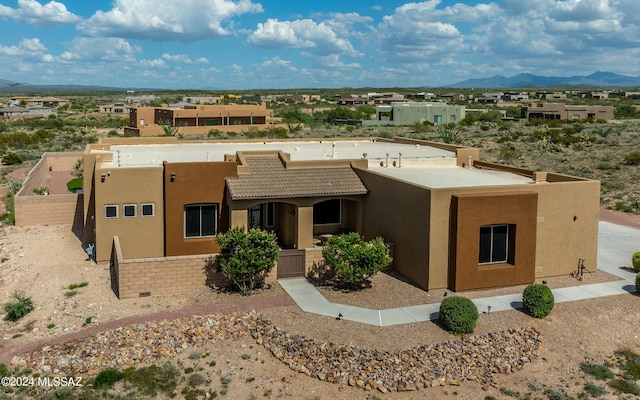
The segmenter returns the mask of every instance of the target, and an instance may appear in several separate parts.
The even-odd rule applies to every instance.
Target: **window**
[[[450,122],[456,122],[457,120],[457,116],[455,115],[450,115]]]
[[[105,205],[105,218],[109,219],[118,218],[118,206],[116,205]]]
[[[217,233],[218,204],[200,204],[196,205],[186,205],[184,208],[184,223],[185,229],[184,234],[186,238],[195,237],[208,237],[215,236]]]
[[[341,199],[333,199],[314,204],[313,209],[313,224],[316,225],[337,224],[341,223]]]
[[[136,217],[137,205],[135,204],[125,204],[123,207],[123,216],[126,218]]]
[[[143,217],[147,217],[154,216],[154,203],[142,203],[141,206],[142,215]]]
[[[274,227],[275,215],[275,203],[273,202],[270,202],[266,203],[266,226],[269,227]]]
[[[480,240],[479,263],[482,264],[505,263],[509,261],[509,225],[489,225],[480,227]]]
[[[434,124],[438,124],[442,123],[442,115],[434,115]]]

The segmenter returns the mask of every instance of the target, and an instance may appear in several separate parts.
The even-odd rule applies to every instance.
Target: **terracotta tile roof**
[[[367,190],[355,172],[350,167],[324,168],[286,169],[281,160],[276,156],[258,156],[245,158],[250,167],[250,174],[240,174],[237,178],[227,178],[225,183],[233,200],[306,197],[366,194]]]

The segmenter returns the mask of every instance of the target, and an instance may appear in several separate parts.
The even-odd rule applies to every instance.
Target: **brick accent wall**
[[[111,262],[112,274],[112,280],[116,281],[116,285],[112,285],[120,299],[150,296],[163,296],[190,293],[197,290],[215,287],[223,287],[229,285],[229,280],[220,273],[215,271],[215,267],[209,261],[212,255],[196,255],[133,259],[123,259],[118,236],[114,237]],[[265,277],[265,282],[275,282],[277,275],[276,267]]]
[[[51,171],[71,171],[82,154],[74,152],[64,153],[45,153],[37,164],[28,174],[20,190],[14,198],[15,214],[15,224],[19,226],[42,225],[71,225],[82,224],[83,218],[83,197],[72,193],[41,196],[33,194],[33,188],[45,186]]]
[[[34,196],[17,196],[14,198],[15,216],[15,226],[44,225],[67,225],[82,226],[83,214],[83,195],[69,194],[64,195]]]

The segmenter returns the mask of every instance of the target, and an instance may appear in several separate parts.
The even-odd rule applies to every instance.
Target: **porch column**
[[[309,207],[298,207],[296,213],[297,217],[296,224],[296,248],[299,249],[309,248],[313,246],[313,206]]]
[[[247,209],[240,209],[238,210],[231,210],[230,221],[230,227],[232,228],[239,227],[243,227],[247,231],[248,217],[248,213]]]

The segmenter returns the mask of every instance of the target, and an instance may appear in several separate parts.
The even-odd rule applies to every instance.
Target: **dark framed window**
[[[316,225],[341,224],[341,203],[342,203],[340,199],[334,199],[330,200],[327,200],[313,205],[313,224]]]
[[[188,238],[199,237],[209,237],[217,235],[218,204],[196,204],[192,205],[184,205],[184,236]]]
[[[124,205],[123,206],[123,217],[128,218],[136,217],[137,205],[135,204],[126,204]]]
[[[141,206],[141,212],[143,217],[147,217],[154,216],[155,214],[155,210],[154,203],[142,203]]]
[[[110,219],[118,218],[118,206],[116,205],[105,205],[105,218]]]
[[[493,225],[481,226],[480,231],[479,265],[480,264],[508,263],[510,259],[510,225],[503,224],[499,225]]]
[[[269,202],[265,204],[266,208],[266,226],[269,227],[274,227],[275,221],[275,203],[273,202]]]

